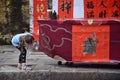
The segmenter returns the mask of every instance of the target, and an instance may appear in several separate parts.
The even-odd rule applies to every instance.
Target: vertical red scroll
[[[34,8],[33,12],[34,20],[34,27],[33,34],[35,38],[35,40],[39,40],[39,31],[38,24],[37,20],[46,18],[47,16],[47,0],[34,0]]]
[[[58,0],[58,11],[59,17],[60,19],[64,19],[73,18],[73,6],[74,8],[73,4],[74,0]]]

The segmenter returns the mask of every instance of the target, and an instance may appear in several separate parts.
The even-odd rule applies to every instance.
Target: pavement
[[[10,45],[2,45],[4,46],[0,46],[0,80],[120,80],[120,65],[116,64],[104,64],[84,63],[75,63],[71,65],[65,65],[65,61],[63,61],[63,65],[59,65],[57,64],[58,60],[54,59],[51,58],[44,54],[43,52],[33,51],[28,50],[27,57],[27,65],[31,67],[33,69],[30,71],[24,71],[16,69],[18,60],[19,52],[17,49]]]

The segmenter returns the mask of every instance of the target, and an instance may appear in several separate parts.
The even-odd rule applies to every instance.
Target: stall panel
[[[85,19],[81,20],[83,19],[79,20],[38,20],[40,33],[39,32],[40,36],[38,37],[42,38],[39,40],[39,51],[43,51],[46,54],[53,58],[56,55],[61,57],[67,61],[80,62],[112,62],[110,61],[116,62],[120,62],[120,53],[119,49],[120,43],[120,22],[119,20],[109,19],[99,19],[93,20]]]

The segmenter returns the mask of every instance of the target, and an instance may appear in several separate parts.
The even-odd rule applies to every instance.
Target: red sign
[[[67,1],[63,0],[59,0],[58,3],[58,8],[59,18],[63,18],[61,19],[68,18],[73,18],[73,1],[75,0],[65,0]]]
[[[85,18],[119,18],[120,16],[120,1],[116,0],[84,0],[84,9],[85,13],[83,14],[85,14]]]
[[[34,27],[33,34],[35,38],[35,40],[39,40],[39,31],[38,24],[37,20],[46,18],[47,16],[47,4],[46,6],[47,2],[46,0],[34,0],[34,12],[33,10],[34,14],[33,12],[34,16]]]
[[[61,18],[64,19],[68,18],[66,19],[77,18],[120,18],[120,1],[118,0],[58,0],[58,13],[60,20]]]
[[[84,61],[91,62],[108,62],[109,60],[109,42],[110,38],[109,31],[110,33],[109,25],[95,26],[85,26],[73,25],[72,28],[72,61],[81,61],[86,62]]]

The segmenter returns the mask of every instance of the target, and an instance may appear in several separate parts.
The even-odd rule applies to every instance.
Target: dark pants
[[[22,48],[22,49],[19,47],[16,48],[20,51],[19,59],[19,63],[26,63],[26,55],[27,51],[25,47]]]

